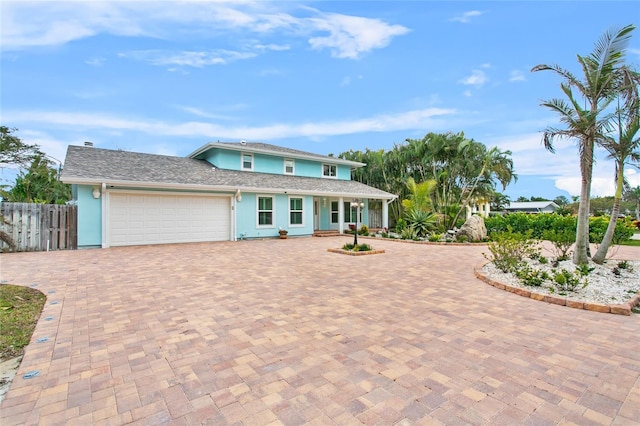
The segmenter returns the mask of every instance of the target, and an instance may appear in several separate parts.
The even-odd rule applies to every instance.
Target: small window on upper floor
[[[323,176],[326,177],[336,177],[337,175],[337,167],[336,165],[328,164],[323,164]]]
[[[295,172],[295,163],[293,159],[285,159],[284,162],[284,174],[286,174],[293,175]]]
[[[252,171],[253,169],[253,161],[254,159],[252,154],[242,154],[241,157],[242,158],[242,162],[241,166],[242,170],[248,170]]]

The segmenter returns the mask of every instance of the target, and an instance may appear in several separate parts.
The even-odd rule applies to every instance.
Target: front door
[[[340,221],[339,212],[339,201],[331,201],[330,222],[330,229],[333,230],[338,230],[339,228],[339,219]]]

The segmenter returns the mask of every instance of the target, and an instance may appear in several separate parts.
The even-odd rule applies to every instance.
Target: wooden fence
[[[4,218],[5,223],[0,223],[0,229],[11,237],[16,246],[15,251],[40,251],[77,249],[77,206],[67,205],[38,204],[24,203],[12,203],[2,202],[0,206],[0,213]],[[0,241],[0,251],[12,251],[11,247],[7,244]]]

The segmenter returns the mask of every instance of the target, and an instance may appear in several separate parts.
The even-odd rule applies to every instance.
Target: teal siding
[[[101,246],[102,242],[102,231],[101,227],[102,219],[102,210],[101,206],[102,200],[102,196],[98,199],[94,199],[92,193],[94,187],[85,185],[74,185],[77,194],[78,210],[77,226],[78,226],[78,248],[96,246]]]
[[[232,170],[241,170],[241,151],[235,151],[216,148],[210,150],[203,155],[199,156],[217,167]],[[256,153],[253,156],[253,171],[261,173],[284,174],[284,161],[290,157],[267,155]],[[323,164],[336,164],[329,160],[327,161],[317,161],[301,159],[293,159],[295,164],[294,169],[294,175],[298,176],[313,177],[323,177]],[[347,165],[337,165],[337,179],[351,180],[351,167]]]
[[[236,151],[224,150],[212,150],[206,155],[205,159],[215,166],[219,168],[227,169],[232,170],[241,170],[241,153]]]
[[[273,226],[269,227],[258,227],[257,222],[257,194],[244,192],[242,196],[242,201],[237,203],[237,233],[236,238],[258,238],[277,237],[279,228],[286,229],[290,236],[312,235],[313,231],[313,197],[309,196],[302,196],[304,208],[303,213],[304,226],[289,226],[289,196],[286,194],[266,194],[260,193],[259,196],[270,196],[274,197],[274,213]]]
[[[337,175],[338,179],[347,180],[351,180],[351,167],[347,165],[338,165],[337,171]]]

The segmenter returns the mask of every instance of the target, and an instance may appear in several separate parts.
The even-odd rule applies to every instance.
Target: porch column
[[[338,212],[339,216],[338,220],[339,228],[339,233],[342,234],[344,233],[344,220],[343,222],[344,214],[344,201],[343,197],[339,197],[339,207]]]
[[[387,229],[388,230],[389,229],[388,216],[388,200],[382,200],[382,227]]]

